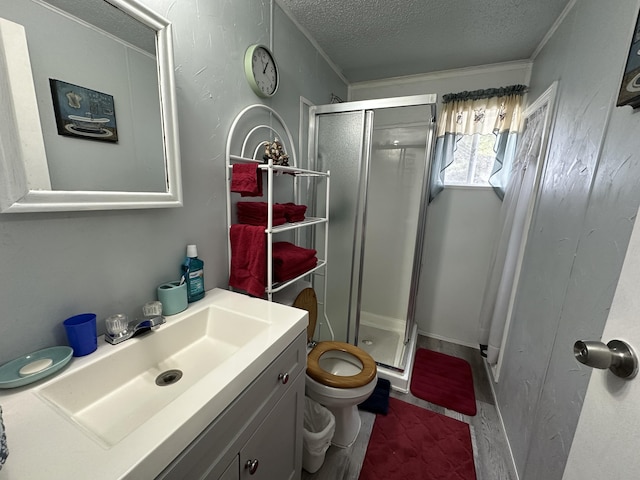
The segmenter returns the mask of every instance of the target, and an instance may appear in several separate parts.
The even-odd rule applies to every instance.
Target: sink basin
[[[83,367],[50,382],[38,391],[39,395],[105,447],[111,448],[208,375],[227,368],[226,363],[236,361],[236,356],[253,341],[265,333],[271,323],[258,318],[210,305],[173,321],[171,317],[157,330],[115,346],[105,345],[111,351]]]

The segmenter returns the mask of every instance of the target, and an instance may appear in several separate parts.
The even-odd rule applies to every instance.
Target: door
[[[316,117],[311,116],[314,121],[317,149],[315,154],[316,160],[312,168],[331,172],[331,190],[328,216],[329,220],[329,238],[327,251],[326,284],[326,294],[322,282],[313,283],[319,298],[326,299],[319,316],[321,320],[316,338],[320,340],[333,339],[340,341],[349,341],[349,330],[355,320],[357,303],[355,299],[360,269],[361,229],[362,217],[361,206],[364,200],[363,172],[366,165],[364,161],[365,133],[368,114],[363,111],[333,113]],[[309,203],[315,198],[320,205],[326,202],[322,192],[312,192]],[[315,248],[319,251],[324,250],[323,235],[317,235]],[[329,330],[321,331],[325,324]],[[328,323],[323,322],[326,316]]]
[[[406,347],[413,328],[419,274],[420,270],[432,141],[435,115],[434,94],[393,99],[380,99],[312,107],[310,111],[310,138],[316,145],[311,150],[316,170],[331,171],[331,192],[328,234],[328,265],[325,278],[326,292],[321,291],[319,297],[326,300],[319,317],[327,320],[332,339],[354,343],[369,353],[379,365],[403,371],[409,354]],[[318,290],[324,287],[313,284]]]
[[[620,379],[607,370],[593,370],[564,474],[562,480],[577,480],[601,478],[628,479],[640,478],[640,433],[638,429],[640,422],[640,377],[629,380]],[[603,334],[602,339],[605,343],[613,339],[623,340],[635,348],[637,353],[640,343],[640,296],[638,292],[640,281],[640,224],[636,221],[632,233],[613,302]]]
[[[302,445],[304,380],[299,373],[289,389],[268,414],[249,440],[240,451],[240,478],[246,480],[252,479],[259,480],[292,480],[300,477],[302,460]]]

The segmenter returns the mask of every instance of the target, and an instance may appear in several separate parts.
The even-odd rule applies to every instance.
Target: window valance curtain
[[[523,97],[528,88],[523,84],[504,87],[443,95],[443,108],[438,119],[436,144],[431,176],[430,201],[444,188],[445,169],[453,162],[457,142],[463,135],[484,134],[492,133],[496,135],[496,141],[494,147],[495,159],[489,182],[500,199],[503,199],[515,150],[522,113]]]

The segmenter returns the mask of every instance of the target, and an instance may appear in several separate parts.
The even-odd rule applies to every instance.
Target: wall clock
[[[260,97],[270,97],[274,95],[277,90],[279,83],[279,72],[273,55],[269,49],[263,45],[256,44],[249,47],[245,53],[244,64],[245,74],[248,82],[253,91]]]

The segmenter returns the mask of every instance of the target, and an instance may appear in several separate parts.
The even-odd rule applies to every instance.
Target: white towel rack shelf
[[[273,294],[282,290],[310,275],[322,275],[325,279],[324,293],[326,290],[326,273],[328,246],[330,172],[316,171],[299,167],[295,147],[291,133],[281,116],[271,107],[261,104],[254,104],[243,109],[233,120],[227,139],[225,155],[226,171],[226,202],[228,231],[234,222],[234,206],[240,196],[231,192],[231,180],[234,163],[257,163],[259,170],[266,173],[267,224],[264,231],[267,236],[267,274],[265,296],[269,301],[273,301]],[[318,262],[315,267],[292,279],[282,282],[275,282],[272,261],[274,235],[291,231],[295,232],[295,243],[301,242],[300,230],[315,226],[323,226],[322,251],[318,251]],[[293,203],[304,204],[302,192],[309,198],[309,192],[320,193],[321,201],[314,197],[303,221],[277,225],[273,225],[273,214],[275,177],[279,177],[277,183],[284,182],[281,177],[289,177],[293,183]],[[281,142],[291,164],[287,166],[273,164],[272,158],[265,162],[262,158],[258,158],[266,142],[273,142],[276,138]],[[253,117],[266,116],[269,123],[252,124]],[[228,235],[228,272],[231,267],[231,243]],[[317,233],[314,228],[309,237],[318,240]],[[317,184],[310,188],[309,182],[322,182],[324,186]],[[305,178],[307,183],[305,188],[300,184]],[[252,155],[246,155],[250,149],[254,149]]]

